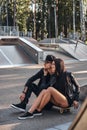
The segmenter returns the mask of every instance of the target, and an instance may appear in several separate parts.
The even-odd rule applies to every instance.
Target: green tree
[[[14,24],[14,18],[15,20],[15,24],[20,27],[19,28],[20,31],[30,31],[30,29],[33,33],[33,37],[35,32],[36,35],[37,40],[39,38],[43,39],[45,37],[55,37],[55,23],[54,6],[53,6],[56,2],[56,13],[58,30],[58,36],[62,30],[63,31],[65,35],[66,38],[68,33],[68,32],[72,30],[73,30],[73,0],[53,0],[18,0],[2,0],[4,1],[0,1],[0,3],[2,6],[2,25],[5,26],[7,25],[7,18],[8,20],[8,24],[9,26],[13,26]],[[76,23],[76,30],[80,30],[80,5],[78,2],[80,0],[76,0],[75,2],[76,6],[76,11],[75,15]],[[33,9],[31,8],[34,7],[29,5],[33,3],[36,2],[35,10],[31,10]],[[87,2],[87,0],[85,0],[83,1]],[[13,8],[15,7],[16,9]],[[7,3],[8,1],[8,5]],[[15,12],[15,16],[14,14]],[[35,28],[34,26],[35,24]]]
[[[19,27],[20,31],[27,31],[27,27],[26,27],[28,16],[29,18],[29,4],[30,0],[16,0],[16,11],[17,9],[16,14],[16,23]]]

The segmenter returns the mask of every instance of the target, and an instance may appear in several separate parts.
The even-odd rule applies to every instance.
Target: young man
[[[28,103],[28,101],[30,97],[32,92],[37,96],[38,96],[41,91],[46,88],[49,87],[50,76],[49,71],[50,70],[52,61],[56,58],[55,57],[51,55],[47,55],[45,60],[44,67],[45,68],[43,68],[37,73],[27,80],[26,85],[25,83],[24,89],[21,94],[20,97],[20,103],[16,104],[12,104],[11,107],[17,109],[21,111],[25,111],[26,110],[26,106]],[[47,104],[46,108],[49,109],[51,108],[52,104],[48,103],[50,104]],[[38,85],[35,84],[34,81],[38,80],[36,79],[40,79]],[[46,77],[45,75],[46,73]],[[44,79],[45,77],[45,81]]]

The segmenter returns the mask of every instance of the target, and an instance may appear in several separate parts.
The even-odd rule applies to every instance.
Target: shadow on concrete
[[[58,109],[54,108],[52,110],[48,111],[44,110],[43,113],[43,115],[41,116],[37,116],[32,119],[23,120],[19,120],[16,118],[24,113],[22,112],[20,112],[14,109],[10,108],[5,108],[7,109],[1,109],[0,112],[0,130],[5,130],[9,129],[13,130],[17,130],[21,129],[22,130],[36,130],[34,129],[38,130],[42,130],[53,127],[58,124],[65,123],[67,118],[67,122],[70,121],[72,121],[72,117],[76,116],[75,115],[75,113],[74,112],[61,114],[58,111]],[[67,117],[68,115],[68,119]]]

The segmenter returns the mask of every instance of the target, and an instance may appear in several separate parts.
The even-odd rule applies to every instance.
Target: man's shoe
[[[23,115],[18,117],[18,119],[22,120],[30,118],[33,118],[34,117],[32,113],[27,112]]]
[[[24,112],[26,109],[26,104],[24,103],[21,103],[17,104],[12,104],[11,107],[21,111]]]
[[[33,113],[34,116],[38,116],[42,115],[42,112],[35,110]]]

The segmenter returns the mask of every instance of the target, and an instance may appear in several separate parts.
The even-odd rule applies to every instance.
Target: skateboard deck
[[[71,110],[71,107],[64,108],[60,107],[58,107],[59,112],[62,114],[68,112],[72,111]]]

